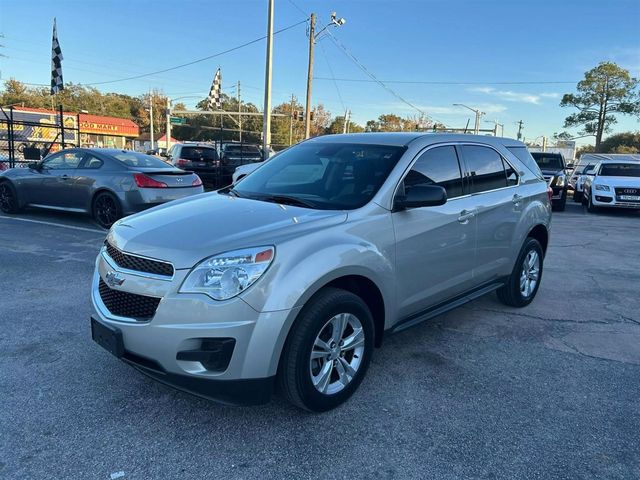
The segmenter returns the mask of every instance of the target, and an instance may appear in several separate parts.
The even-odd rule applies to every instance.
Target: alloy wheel
[[[0,186],[0,209],[4,212],[9,212],[13,211],[15,199],[11,188],[7,183],[2,183]]]
[[[363,359],[365,347],[365,333],[359,319],[351,313],[341,313],[331,318],[322,328],[316,338],[311,352],[309,366],[312,383],[319,392],[326,395],[332,395],[339,392],[349,385],[356,375]]]
[[[118,218],[118,208],[114,200],[109,195],[101,195],[96,200],[95,206],[96,218],[101,225],[105,227],[111,226]]]
[[[525,298],[529,298],[535,290],[539,280],[540,272],[540,257],[537,251],[534,250],[530,250],[524,259],[523,266],[520,278],[520,293]]]

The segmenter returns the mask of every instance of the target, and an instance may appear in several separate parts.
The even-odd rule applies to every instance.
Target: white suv
[[[640,162],[607,160],[596,164],[592,175],[587,176],[584,185],[584,192],[582,203],[587,205],[589,213],[596,211],[601,207],[636,209],[640,209]]]

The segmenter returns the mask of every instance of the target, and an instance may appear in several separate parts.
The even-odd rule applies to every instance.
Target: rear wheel
[[[372,316],[367,306],[361,298],[348,291],[334,288],[326,288],[313,297],[303,309],[287,339],[281,360],[278,381],[280,389],[286,398],[298,407],[315,412],[327,411],[345,402],[356,390],[364,377],[369,364],[373,348],[374,325]]]
[[[111,227],[118,219],[122,217],[122,210],[117,199],[113,194],[106,192],[101,192],[94,198],[92,208],[92,214],[95,221],[103,228],[107,229]]]
[[[19,205],[17,194],[14,186],[8,181],[2,181],[0,184],[0,210],[5,213],[11,214],[16,213],[20,210]]]
[[[500,301],[507,305],[515,307],[523,307],[529,304],[534,299],[539,287],[542,276],[543,266],[543,259],[544,253],[541,244],[534,238],[528,237],[525,242],[520,252],[518,259],[512,272],[508,280],[503,287],[497,290],[497,294]]]

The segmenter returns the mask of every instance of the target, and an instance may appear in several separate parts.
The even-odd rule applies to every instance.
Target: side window
[[[103,161],[92,155],[88,154],[87,154],[80,168],[85,169],[98,169],[103,165]]]
[[[516,186],[518,183],[518,176],[516,172],[513,168],[507,161],[503,159],[503,166],[506,173],[507,181],[507,185],[510,186]]]
[[[49,157],[44,161],[44,167],[51,170],[70,169],[74,169],[78,167],[82,158],[82,154],[77,152],[66,152],[62,153],[59,153]]]
[[[475,193],[503,188],[507,186],[507,178],[502,158],[499,153],[489,147],[470,145],[463,145],[461,148],[469,173],[471,182],[471,193]]]
[[[437,185],[443,187],[447,193],[447,198],[453,198],[461,196],[463,192],[462,176],[458,159],[454,146],[444,146],[430,149],[424,153],[418,158],[413,167],[406,176],[403,182],[404,192],[408,192],[411,188],[417,185]]]

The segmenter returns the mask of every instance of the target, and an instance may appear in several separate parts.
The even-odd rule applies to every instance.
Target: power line
[[[90,86],[108,84],[132,80],[155,75],[175,70],[182,68],[218,57],[246,47],[259,42],[267,38],[267,36],[265,35],[235,47],[198,59],[171,67],[143,74],[118,79],[99,82],[95,82],[83,84],[83,85]],[[274,35],[284,32],[306,22],[306,19],[274,32]]]
[[[313,79],[322,80],[329,80],[343,82],[372,83],[380,83],[378,82],[401,84],[414,84],[437,85],[534,85],[557,84],[576,84],[576,81],[520,81],[498,82],[481,82],[477,81],[469,82],[433,81],[386,80],[377,80],[357,79],[347,78],[317,77],[317,76]]]
[[[326,32],[331,41],[351,59],[371,80],[379,85],[403,103],[407,105],[433,121],[444,125],[444,123],[437,120],[430,116],[424,111],[409,101],[404,98],[396,92],[384,82],[380,80],[371,72],[349,51],[345,45],[340,42],[328,29]]]
[[[329,59],[326,53],[324,46],[320,43],[321,50],[332,78],[334,79],[334,83],[338,97],[342,106],[343,110],[347,110],[341,94],[338,84],[335,80],[335,76],[332,68],[330,64]]]

